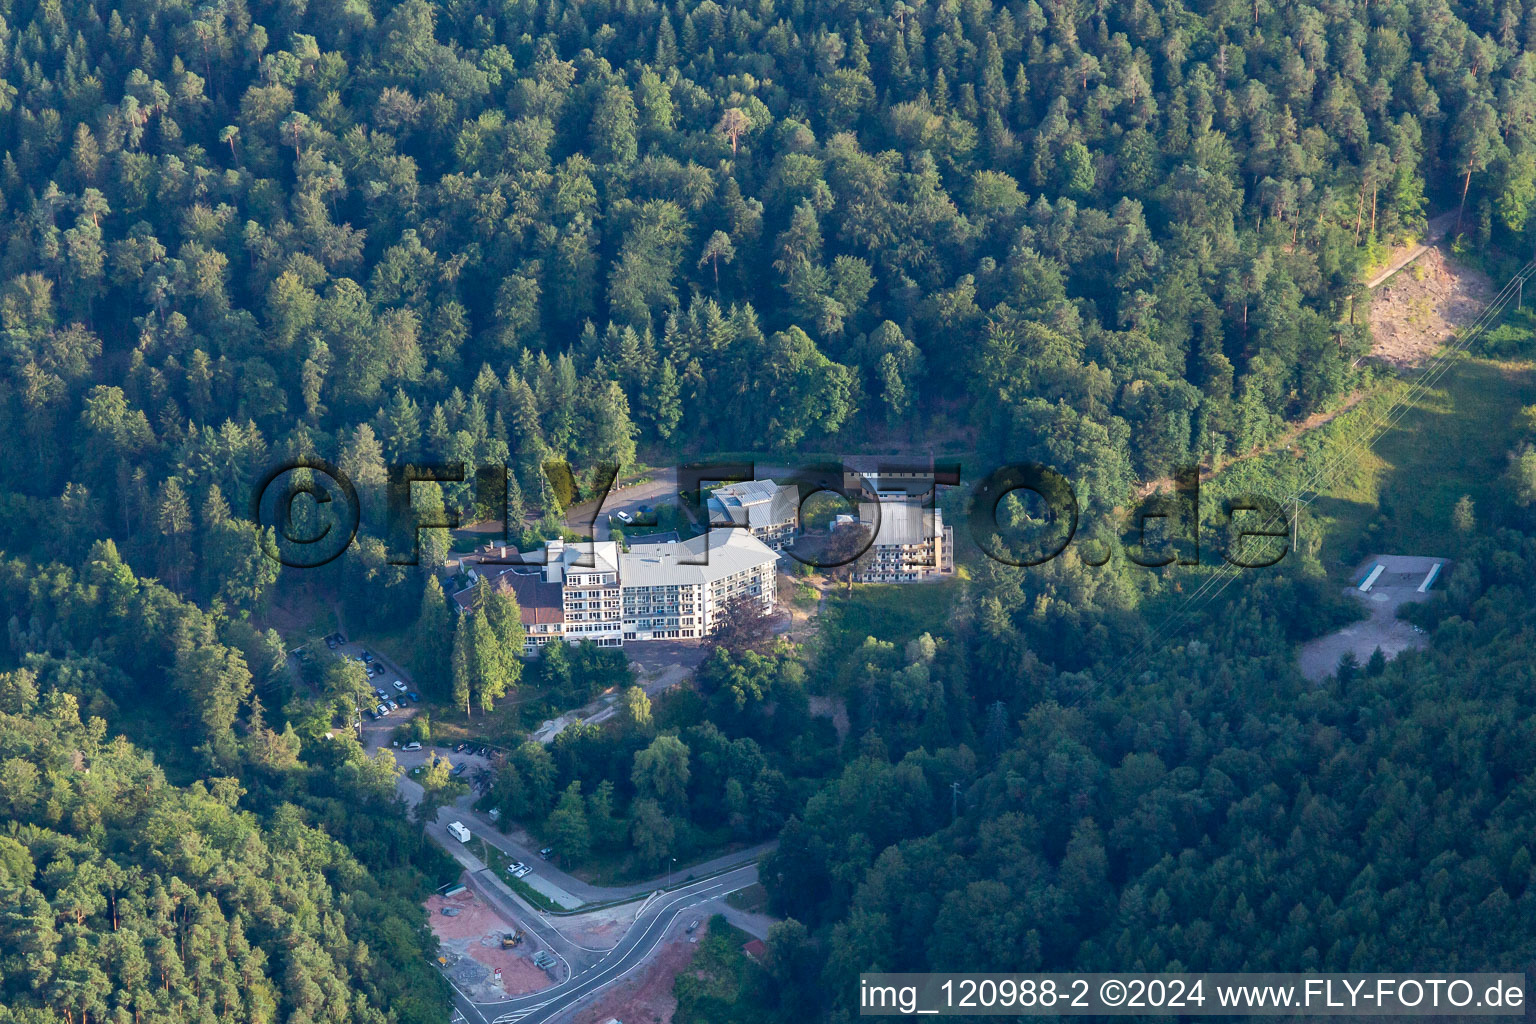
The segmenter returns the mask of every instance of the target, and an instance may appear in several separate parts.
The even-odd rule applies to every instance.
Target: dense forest
[[[1136,483],[1242,452],[1335,401],[1369,375],[1359,272],[1438,210],[1455,210],[1464,245],[1531,253],[1536,231],[1536,5],[1520,2],[878,0],[389,1],[0,0],[0,437],[0,610],[0,1022],[185,1020],[441,1021],[448,1005],[419,902],[450,870],[393,798],[391,758],[370,759],[343,729],[368,682],[341,661],[293,679],[266,613],[285,602],[338,603],[357,623],[408,633],[427,700],[480,712],[521,681],[515,606],[485,594],[457,627],[437,575],[450,542],[428,530],[418,566],[392,564],[382,528],[386,464],[508,462],[515,533],[549,532],[562,510],[542,463],[667,462],[726,450],[786,454],[959,438],[982,457],[1052,463],[1090,508],[1115,506]],[[1317,690],[1295,675],[1291,646],[1346,617],[1309,560],[1242,583],[1177,642],[1143,644],[1175,588],[1068,558],[1032,571],[985,562],[941,628],[894,640],[879,628],[811,661],[767,642],[720,644],[689,689],[655,702],[628,688],[617,723],[514,751],[486,802],[556,838],[571,859],[622,852],[645,864],[730,842],[782,839],[763,871],[773,910],[795,919],[774,933],[764,986],[739,1017],[849,1016],[847,977],[866,969],[1522,967],[1532,956],[1530,675],[1522,662],[1536,546],[1514,531],[1467,542],[1425,655],[1350,668]],[[270,467],[301,455],[336,461],[363,494],[363,531],[344,557],[319,570],[279,569],[243,512]],[[536,680],[572,704],[627,673],[592,650],[561,651]],[[470,485],[418,486],[417,505],[476,513]],[[846,740],[812,700],[847,708]]]
[[[1083,671],[1061,671],[1068,659],[1049,643],[1025,645],[1008,617],[1018,615],[1018,581],[999,579],[982,586],[964,642],[928,706],[901,724],[872,723],[855,755],[788,826],[763,872],[778,909],[800,922],[777,935],[774,963],[810,971],[824,983],[765,988],[788,1020],[810,1013],[856,1014],[852,987],[838,982],[862,970],[1149,970],[1404,970],[1428,963],[1471,969],[1535,961],[1536,877],[1532,873],[1532,703],[1527,649],[1536,540],[1501,530],[1467,543],[1443,601],[1421,618],[1434,637],[1426,654],[1346,666],[1320,689],[1299,679],[1291,655],[1298,606],[1329,600],[1304,582],[1283,578],[1254,583],[1197,629],[1155,650],[1133,684],[1117,693],[1100,687],[1122,660],[1107,649]],[[979,737],[955,726],[947,745],[935,746],[932,723],[969,701],[993,706]],[[875,672],[852,688],[862,702],[879,696],[898,677]],[[962,812],[954,817],[949,785],[964,787]],[[1088,616],[1102,624],[1113,615],[1110,606]]]
[[[242,512],[250,483],[280,458],[316,453],[341,463],[378,510],[383,463],[413,460],[511,461],[514,509],[536,520],[556,503],[538,467],[547,456],[630,462],[638,446],[667,459],[700,448],[786,450],[880,432],[915,440],[969,430],[986,456],[1032,454],[1074,476],[1084,500],[1109,501],[1184,462],[1240,451],[1339,395],[1368,339],[1348,311],[1361,264],[1424,221],[1428,194],[1458,208],[1469,238],[1529,248],[1536,189],[1536,67],[1522,49],[1536,22],[1520,5],[1461,9],[1443,3],[1154,5],[1007,4],[726,6],[703,4],[249,5],[239,1],[195,6],[51,4],[0,10],[6,109],[0,119],[6,372],[0,414],[20,457],[6,462],[0,531],[12,546],[59,558],[110,532],[135,567],[243,610],[261,595],[247,542],[200,527],[211,490]],[[385,614],[414,615],[421,585],[365,538],[332,576],[370,583]],[[449,505],[469,504],[468,486],[448,485]]]
[[[331,739],[304,719],[297,704],[281,729],[267,725],[259,693],[271,693],[283,658],[275,639],[225,622],[235,647],[219,641],[220,623],[155,582],[137,579],[108,540],[93,545],[82,570],[43,569],[12,559],[0,566],[0,603],[12,610],[10,646],[20,664],[0,677],[0,1020],[35,1023],[187,1020],[438,1022],[447,1000],[446,985],[428,963],[435,946],[418,903],[422,894],[458,872],[402,813],[395,797],[393,759],[387,751],[370,760],[348,732]],[[151,736],[176,774],[120,733]],[[166,715],[159,728],[142,720]]]

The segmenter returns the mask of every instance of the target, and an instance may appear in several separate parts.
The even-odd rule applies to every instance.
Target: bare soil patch
[[[434,894],[426,903],[432,929],[438,938],[447,963],[445,970],[452,981],[470,998],[478,1002],[488,1002],[544,989],[552,983],[548,974],[528,959],[539,946],[531,939],[512,949],[500,949],[501,936],[517,926],[468,889],[449,898]],[[456,916],[446,916],[441,911],[446,908],[459,910]]]
[[[640,906],[640,902],[632,902],[572,916],[551,917],[548,922],[568,939],[589,949],[608,949],[616,945],[633,923]]]
[[[1495,292],[1487,276],[1448,257],[1442,246],[1428,248],[1416,261],[1393,276],[1372,294],[1369,320],[1373,341],[1371,357],[1399,369],[1414,367],[1426,361],[1453,336],[1456,329],[1474,320]]]
[[[618,983],[573,1018],[573,1024],[604,1024],[612,1018],[627,1024],[670,1024],[678,1006],[673,991],[675,979],[692,961],[707,931],[707,920],[693,935],[675,934],[659,948],[646,967]]]

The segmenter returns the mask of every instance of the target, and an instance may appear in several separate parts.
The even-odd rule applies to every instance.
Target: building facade
[[[624,640],[702,638],[719,629],[730,601],[743,596],[758,601],[766,614],[776,608],[777,553],[744,529],[723,529],[673,544],[637,546],[621,556],[624,597]]]
[[[559,540],[547,541],[540,564],[538,551],[520,555],[510,548],[488,547],[480,551],[470,574],[486,576],[492,587],[509,587],[518,599],[526,634],[526,654],[558,638],[574,644],[587,639],[601,646],[621,646],[626,641],[705,638],[721,626],[729,602],[744,595],[760,602],[765,614],[776,608],[777,553],[744,529],[724,529],[681,542],[636,545],[633,551],[622,553],[614,542],[568,544]],[[452,596],[461,611],[472,606],[475,580]],[[513,557],[522,558],[521,564],[496,564]]]
[[[717,488],[708,496],[707,507],[711,528],[744,528],[754,537],[775,550],[780,550],[793,539],[799,527],[799,488],[781,486],[770,480],[754,480],[735,483]]]
[[[866,583],[897,583],[916,582],[953,576],[954,570],[953,527],[944,523],[942,509],[924,507],[919,501],[861,502],[857,524],[874,532],[873,542],[855,565],[854,581]],[[842,516],[838,528],[854,525],[855,521],[852,516]]]

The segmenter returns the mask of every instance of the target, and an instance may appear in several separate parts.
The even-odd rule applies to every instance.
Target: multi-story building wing
[[[857,564],[854,578],[860,582],[912,582],[952,575],[954,571],[953,528],[944,523],[941,508],[924,508],[917,502],[893,501],[860,503],[859,523],[872,527],[878,514],[878,524],[872,544]]]
[[[705,638],[722,624],[729,601],[744,595],[761,601],[765,613],[776,607],[777,553],[744,530],[726,529],[681,542],[636,544],[633,551],[621,553],[614,542],[567,544],[557,539],[546,543],[542,564],[533,564],[534,554],[521,555],[522,563],[508,566],[495,563],[517,555],[510,548],[484,548],[471,571],[483,573],[494,587],[509,587],[518,599],[527,636],[525,651],[531,653],[556,638],[575,643],[588,639],[602,646],[621,646],[625,640]],[[461,610],[473,605],[474,583],[453,595]]]
[[[758,599],[767,613],[776,606],[777,556],[771,548],[744,530],[726,528],[675,544],[639,545],[621,556],[624,597],[624,639],[629,640],[698,638],[706,636],[720,626],[728,602],[743,595]]]
[[[883,503],[899,501],[919,501],[930,504],[934,499],[936,479],[935,464],[931,458],[910,459],[897,457],[851,456],[844,459],[844,492],[856,500],[877,500]]]
[[[780,550],[794,538],[799,526],[799,488],[781,486],[770,480],[752,480],[727,485],[715,489],[708,498],[707,506],[711,528],[744,528],[754,537],[775,550]]]
[[[564,634],[569,641],[591,640],[601,646],[621,646],[622,639],[621,557],[617,543],[611,541],[568,545],[559,539],[546,543],[545,579],[563,585]]]

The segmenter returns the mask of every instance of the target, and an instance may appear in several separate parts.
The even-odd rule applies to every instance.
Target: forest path
[[[1474,318],[1491,292],[1481,275],[1459,268],[1446,268],[1442,256],[1429,271],[1430,285],[1398,288],[1405,296],[1395,296],[1390,288],[1381,297],[1383,309],[1373,304],[1371,318],[1373,333],[1390,336],[1388,344],[1374,344],[1371,355],[1398,366],[1424,358],[1424,348],[1436,348],[1455,327]],[[1200,481],[1207,482],[1224,467],[1292,446],[1304,433],[1323,426],[1358,405],[1370,392],[1359,388],[1332,410],[1319,412],[1289,425],[1279,436],[1225,461],[1218,466],[1201,468]],[[1455,221],[1455,211],[1447,211],[1429,220],[1424,240],[1401,250],[1364,283],[1367,289],[1377,289],[1443,241]],[[1136,492],[1139,499],[1174,488],[1174,479],[1166,477],[1142,483]],[[1430,296],[1428,303],[1439,316],[1435,324],[1422,324],[1425,302],[1419,291],[1438,286],[1443,293]],[[1394,314],[1393,307],[1412,302],[1412,313]]]
[[[1258,445],[1215,466],[1203,466],[1200,471],[1200,479],[1202,483],[1209,481],[1220,471],[1234,464],[1265,455],[1290,446],[1305,433],[1323,426],[1352,409],[1367,397],[1369,389],[1356,389],[1341,404],[1330,410],[1317,412],[1302,420],[1293,422],[1283,433],[1265,443]],[[1138,500],[1155,493],[1171,491],[1175,485],[1173,477],[1164,477],[1141,484],[1137,490]]]
[[[1392,258],[1385,267],[1366,281],[1365,285],[1367,289],[1374,290],[1411,263],[1442,239],[1454,224],[1455,214],[1448,211],[1429,220],[1425,238]]]

